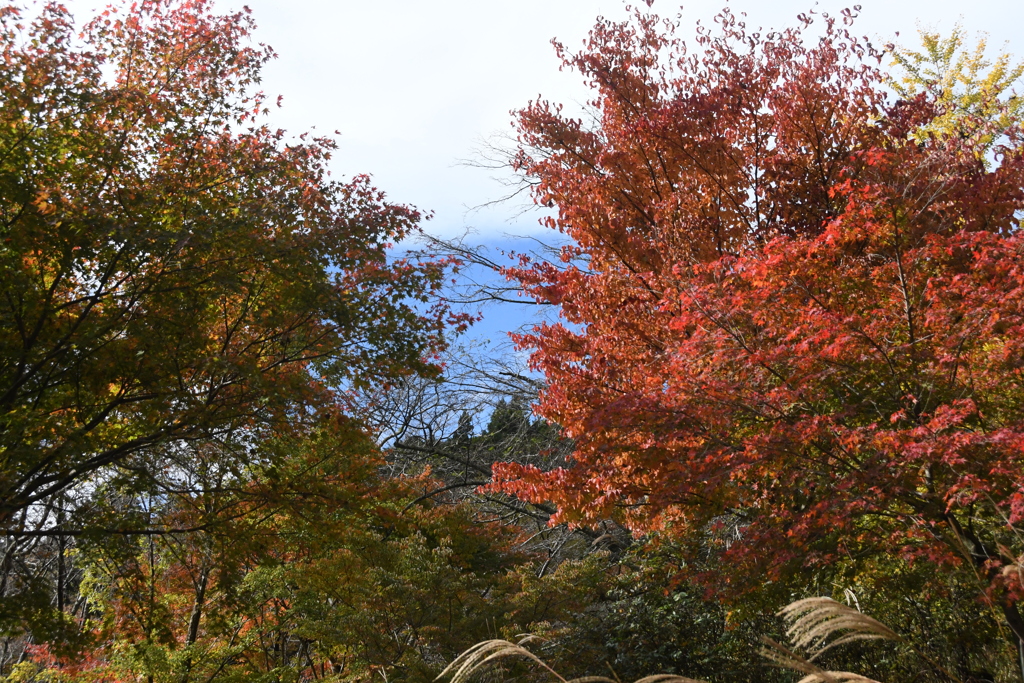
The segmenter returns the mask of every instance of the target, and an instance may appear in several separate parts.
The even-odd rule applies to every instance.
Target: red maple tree
[[[659,528],[709,544],[724,525],[734,533],[720,548],[731,581],[744,575],[762,582],[844,557],[884,552],[941,567],[972,566],[1018,639],[1024,639],[1018,604],[1024,596],[1017,559],[1024,550],[1024,257],[1020,220],[1024,206],[1024,139],[1019,125],[1004,131],[994,153],[985,155],[988,122],[967,117],[951,136],[920,132],[943,111],[927,93],[910,101],[889,101],[879,51],[848,33],[854,13],[825,17],[819,39],[805,37],[813,17],[801,16],[802,27],[777,33],[755,33],[727,10],[688,47],[675,33],[678,26],[639,12],[629,23],[600,22],[578,55],[557,46],[565,66],[578,70],[595,89],[592,127],[541,100],[519,112],[518,170],[535,181],[535,201],[558,210],[546,223],[570,238],[559,263],[523,262],[507,271],[531,296],[559,306],[564,323],[540,325],[517,340],[549,382],[536,409],[577,443],[570,467],[549,472],[514,463],[495,467],[497,487],[529,500],[557,502],[560,519],[580,523],[618,514],[637,530]]]

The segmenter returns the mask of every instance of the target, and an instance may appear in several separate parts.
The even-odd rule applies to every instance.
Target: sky
[[[536,214],[522,214],[518,203],[472,210],[503,195],[504,187],[492,179],[493,172],[469,165],[482,141],[511,131],[509,113],[539,95],[572,106],[588,99],[577,73],[561,72],[550,41],[556,37],[571,48],[581,46],[596,17],[625,18],[626,2],[611,0],[214,0],[216,9],[226,12],[249,7],[258,26],[255,39],[272,46],[279,56],[265,69],[262,87],[272,101],[281,94],[284,106],[272,112],[271,123],[296,134],[312,129],[329,135],[338,130],[339,150],[332,168],[340,177],[369,172],[392,199],[435,213],[427,228],[448,237],[472,228],[483,240],[538,231]],[[947,32],[959,20],[969,32],[988,31],[993,48],[1008,40],[1008,49],[1024,58],[1024,0],[861,0],[862,9],[854,31],[880,43],[889,42],[898,31],[904,43],[916,42],[916,22]],[[854,3],[847,0],[731,0],[733,12],[748,12],[748,25],[779,28],[796,24],[796,14],[815,8],[835,14]],[[696,0],[682,9],[684,32],[698,20],[709,23],[726,0]],[[110,0],[64,0],[81,19]],[[653,12],[674,17],[681,9],[674,0],[655,0]]]
[[[273,113],[273,120],[288,130],[339,131],[340,150],[334,167],[339,174],[370,173],[392,198],[436,213],[428,228],[448,236],[472,227],[483,238],[537,231],[535,214],[521,215],[516,204],[475,211],[469,210],[503,196],[504,188],[492,180],[493,172],[459,163],[474,158],[474,148],[493,135],[511,132],[509,112],[539,95],[571,105],[588,99],[577,73],[562,72],[549,40],[556,37],[571,48],[581,45],[596,17],[625,18],[625,3],[616,0],[246,0],[258,25],[257,39],[271,45],[280,56],[267,69],[262,87],[270,96],[283,95],[283,108]],[[959,19],[969,32],[988,31],[993,48],[1009,40],[1009,50],[1024,57],[1024,1],[864,0],[855,31],[881,43],[889,42],[897,31],[908,45],[917,41],[916,22],[948,32]],[[812,0],[732,1],[733,12],[747,11],[749,25],[777,28],[796,24],[796,15],[815,6]],[[690,1],[683,10],[684,29],[699,19],[708,24],[724,4],[723,0]],[[655,0],[652,10],[666,17],[680,12],[678,1]],[[816,9],[834,13],[854,3],[823,0]],[[224,9],[240,7],[241,1],[219,0]]]
[[[432,233],[449,237],[471,230],[470,240],[507,248],[516,244],[505,235],[539,235],[538,215],[514,203],[473,209],[503,196],[505,188],[492,179],[493,172],[463,163],[476,158],[474,150],[493,135],[510,133],[510,111],[539,96],[571,106],[588,98],[577,73],[561,72],[550,41],[555,37],[571,48],[580,47],[598,15],[618,20],[627,16],[625,1],[608,0],[215,0],[217,10],[227,12],[250,7],[258,27],[254,39],[272,46],[279,56],[265,69],[262,87],[271,102],[281,94],[284,106],[271,112],[271,124],[297,134],[314,128],[320,134],[338,132],[339,149],[331,169],[339,177],[368,172],[393,201],[414,205],[435,215],[425,226]],[[898,31],[903,44],[917,44],[917,24],[946,33],[959,21],[972,36],[980,30],[989,33],[991,50],[1002,48],[1024,58],[1024,0],[861,0],[862,8],[853,30],[880,45],[891,41]],[[796,15],[812,8],[836,14],[854,2],[799,0],[731,0],[733,12],[748,12],[747,25],[779,29],[796,24]],[[697,19],[709,24],[726,0],[689,1],[682,11],[684,37]],[[80,20],[108,0],[64,0]],[[677,1],[655,0],[652,11],[671,18],[681,12]],[[521,315],[509,310],[506,320],[491,318],[487,328],[516,328]]]

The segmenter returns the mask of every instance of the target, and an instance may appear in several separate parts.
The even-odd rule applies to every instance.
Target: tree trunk
[[[190,617],[185,643],[185,647],[189,647],[196,642],[201,621],[205,599],[205,594],[209,580],[209,568],[204,566],[201,570],[196,586],[196,591],[193,608]],[[181,683],[188,683],[192,662],[190,654],[185,660]]]
[[[1018,664],[1020,668],[1021,679],[1024,681],[1024,620],[1021,616],[1016,603],[1008,600],[1002,604],[1002,610],[1008,624],[1016,639],[1016,648],[1018,652]]]

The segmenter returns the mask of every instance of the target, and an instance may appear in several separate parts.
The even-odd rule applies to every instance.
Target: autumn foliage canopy
[[[520,258],[503,273],[525,295],[557,309],[562,319],[514,337],[543,379],[495,359],[451,352],[449,341],[471,320],[441,294],[457,258],[494,268],[472,248],[396,253],[392,245],[418,231],[419,211],[387,201],[367,177],[331,178],[332,139],[289,135],[266,124],[270,103],[257,88],[271,49],[255,42],[250,13],[217,14],[209,0],[155,0],[110,7],[82,25],[56,1],[28,11],[0,1],[0,673],[8,681],[430,681],[472,643],[535,632],[549,655],[583,676],[611,669],[616,681],[667,670],[724,681],[786,680],[750,653],[780,628],[777,609],[794,597],[851,590],[895,622],[902,651],[884,661],[859,638],[846,661],[874,666],[879,680],[1002,680],[1024,653],[1024,134],[1021,103],[1001,95],[1024,71],[1002,59],[983,77],[983,49],[939,79],[907,50],[878,48],[852,34],[856,12],[800,15],[796,29],[756,33],[728,9],[684,43],[680,24],[641,10],[622,23],[600,20],[580,53],[555,43],[564,67],[582,74],[595,96],[578,116],[542,99],[518,112],[512,164],[560,234],[560,259]],[[924,35],[928,55],[952,54],[952,43]],[[908,77],[898,82],[885,71],[893,59]]]
[[[1024,204],[1024,130],[941,103],[935,90],[898,100],[886,85],[881,52],[849,34],[850,12],[779,33],[757,34],[727,11],[688,45],[674,35],[676,26],[641,13],[628,23],[599,22],[582,53],[561,52],[565,66],[579,71],[595,91],[592,125],[542,100],[519,112],[518,169],[535,183],[535,201],[557,211],[546,223],[569,238],[558,263],[523,261],[507,271],[533,298],[558,305],[564,322],[537,327],[517,340],[549,382],[537,409],[577,443],[570,466],[549,472],[514,463],[497,468],[501,488],[524,498],[557,502],[560,519],[581,523],[615,515],[637,530],[662,529],[700,545],[719,544],[725,564],[714,585],[750,585],[835,561],[888,553],[941,566],[972,566],[1018,636],[1024,633],[1015,605],[1024,595],[1018,567],[1024,518],[1024,239],[1019,228]],[[927,128],[941,116],[947,132]]]
[[[146,456],[170,444],[218,439],[244,439],[338,404],[337,388],[386,381],[413,371],[427,372],[445,321],[443,307],[421,312],[408,302],[428,297],[444,266],[388,260],[387,247],[417,226],[418,212],[386,201],[364,176],[343,184],[328,177],[326,165],[334,145],[330,139],[293,139],[259,121],[267,104],[252,88],[272,51],[245,43],[253,25],[246,13],[220,17],[204,2],[150,3],[120,11],[112,8],[80,30],[62,5],[51,4],[31,23],[13,5],[0,6],[0,87],[5,95],[0,113],[0,275],[5,290],[0,302],[0,444],[4,459],[0,480],[0,525],[20,531],[17,515],[112,465],[146,470]]]
[[[250,40],[253,23],[248,11],[219,16],[205,0],[147,2],[108,9],[83,26],[58,2],[38,7],[36,17],[10,3],[0,4],[0,528],[0,629],[5,667],[26,642],[71,652],[72,662],[102,634],[98,619],[141,648],[186,648],[175,666],[188,673],[203,657],[186,649],[224,623],[239,629],[222,592],[258,564],[290,553],[265,539],[297,501],[317,501],[332,511],[346,492],[376,464],[372,440],[354,414],[353,391],[388,384],[410,375],[437,376],[436,356],[449,323],[459,323],[433,295],[448,266],[442,262],[415,262],[392,256],[391,245],[418,228],[419,212],[390,202],[363,176],[341,183],[327,172],[334,141],[305,135],[291,138],[263,121],[269,105],[255,86],[273,51]],[[301,465],[308,443],[324,436],[337,445],[327,465],[313,457]],[[221,611],[221,621],[206,622],[206,608]]]

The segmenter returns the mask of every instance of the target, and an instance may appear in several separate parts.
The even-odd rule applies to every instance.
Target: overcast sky
[[[491,180],[487,171],[458,165],[460,160],[472,156],[475,142],[494,133],[509,131],[509,112],[540,94],[555,101],[580,102],[588,97],[575,73],[560,73],[550,42],[554,36],[569,46],[580,46],[597,16],[625,17],[625,3],[612,0],[246,0],[259,26],[257,38],[273,46],[280,57],[266,70],[265,92],[284,95],[284,107],[272,116],[287,130],[340,131],[340,151],[335,167],[340,174],[370,172],[391,197],[436,212],[431,229],[452,234],[469,225],[486,234],[532,230],[537,217],[528,215],[513,220],[515,206],[468,214],[466,209],[502,195],[502,188]],[[988,31],[993,48],[1008,40],[1010,50],[1024,58],[1024,2],[980,0],[954,2],[943,0],[864,0],[857,32],[886,43],[898,30],[906,43],[916,41],[917,22],[947,31],[960,19],[969,31]],[[797,14],[814,6],[812,0],[732,1],[734,11],[748,11],[748,24],[776,28],[793,25]],[[689,1],[683,11],[684,28],[698,19],[709,22],[723,5],[722,0]],[[678,2],[656,0],[652,9],[666,17],[680,12]],[[835,13],[852,3],[825,0],[817,8]],[[224,10],[241,6],[239,0],[220,0]]]
[[[272,100],[282,94],[284,107],[272,113],[272,123],[296,134],[315,127],[321,133],[339,132],[340,149],[333,167],[338,176],[369,172],[392,199],[435,212],[430,229],[450,236],[471,225],[483,236],[535,230],[536,216],[519,216],[514,206],[467,213],[467,209],[502,196],[502,187],[491,180],[487,171],[460,165],[460,160],[473,157],[475,144],[493,134],[509,132],[510,110],[521,107],[538,95],[569,104],[587,99],[576,73],[561,73],[549,40],[556,37],[571,48],[581,45],[598,14],[613,18],[626,17],[625,2],[612,0],[215,0],[215,8],[226,13],[248,4],[258,25],[256,39],[272,46],[280,56],[266,69],[263,88]],[[1009,41],[1009,50],[1024,57],[1024,0],[864,0],[856,32],[885,43],[899,30],[905,43],[915,42],[917,22],[947,32],[959,19],[970,32],[987,31],[995,49]],[[796,15],[815,6],[813,0],[732,0],[734,12],[747,11],[749,25],[776,28],[794,25]],[[687,3],[683,11],[684,29],[698,20],[710,22],[725,0],[700,0]],[[81,20],[107,0],[64,0]],[[675,16],[681,9],[673,0],[655,0],[653,10],[663,16]],[[834,13],[854,3],[821,0],[816,9]]]

